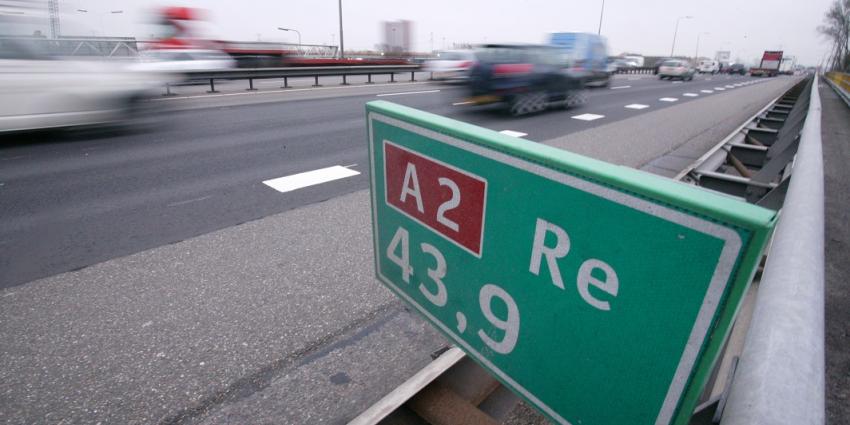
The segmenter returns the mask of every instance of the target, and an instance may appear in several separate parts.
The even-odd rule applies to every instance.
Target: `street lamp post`
[[[601,27],[603,19],[604,10],[604,6],[605,2],[606,1],[602,0],[602,4],[601,8],[600,15],[598,30],[598,35],[601,35]]]
[[[703,32],[698,34],[697,39],[696,45],[695,60],[698,61],[699,59],[699,51],[700,39],[701,35],[710,35],[710,33],[708,32]]]
[[[298,49],[300,55],[301,53],[301,46],[302,48],[301,37],[300,33],[298,30],[294,29],[279,27],[278,26],[278,30],[289,32],[296,32],[296,33],[298,37]]]
[[[344,52],[343,29],[343,19],[342,4],[342,0],[338,0],[339,10],[339,28],[340,50],[340,59],[344,59]]]
[[[692,16],[684,16],[682,17],[678,17],[676,21],[676,25],[675,27],[673,41],[671,49],[671,53],[670,56],[673,57],[674,53],[675,46],[679,23],[681,19],[691,19],[694,17]]]

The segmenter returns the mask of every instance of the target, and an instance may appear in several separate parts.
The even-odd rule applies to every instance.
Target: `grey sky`
[[[801,64],[818,65],[830,47],[815,31],[832,0],[697,1],[647,0],[643,1],[607,0],[601,33],[607,37],[611,55],[627,51],[651,55],[669,55],[677,16],[693,15],[695,19],[681,20],[676,45],[676,55],[695,56],[698,33],[709,32],[700,36],[700,55],[711,55],[718,50],[731,50],[733,58],[739,57],[747,61],[760,57],[762,50],[782,49],[789,55],[795,55]],[[420,51],[431,50],[431,32],[435,49],[454,42],[543,42],[549,31],[576,31],[597,32],[601,0],[574,1],[534,0],[433,0],[429,1],[343,0],[346,50],[371,48],[382,41],[378,25],[385,20],[408,19],[414,21],[414,47]],[[338,41],[337,1],[190,0],[149,2],[142,0],[60,0],[61,10],[67,14],[62,24],[64,35],[78,30],[90,35],[77,22],[98,28],[102,19],[107,35],[125,35],[146,36],[146,27],[136,24],[153,5],[184,5],[206,8],[210,13],[209,34],[215,38],[240,40],[287,41],[296,42],[295,34],[276,31],[278,25],[300,29],[304,43],[329,44],[333,35]],[[73,13],[79,7],[97,12],[124,9],[123,15]]]

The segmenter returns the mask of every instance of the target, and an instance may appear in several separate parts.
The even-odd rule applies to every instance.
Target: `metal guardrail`
[[[249,84],[248,90],[256,90],[253,85],[253,79],[267,79],[282,78],[284,82],[283,88],[289,88],[288,79],[310,77],[314,78],[314,87],[320,86],[318,77],[341,76],[343,80],[342,85],[348,85],[347,76],[364,75],[368,76],[367,84],[372,84],[372,75],[390,75],[391,82],[395,82],[395,74],[410,72],[410,81],[416,81],[415,73],[421,70],[421,65],[368,65],[366,66],[334,66],[312,67],[295,67],[243,69],[233,69],[209,71],[192,71],[183,73],[188,80],[208,80],[210,85],[209,93],[216,93],[215,86],[215,80],[248,80]],[[170,86],[166,85],[166,95],[171,95]]]
[[[827,72],[825,80],[831,86],[847,105],[850,106],[850,74],[835,72]]]
[[[722,419],[722,425],[795,424],[819,425],[825,422],[824,303],[824,185],[821,137],[821,107],[816,75],[809,93],[809,106],[793,166],[793,171],[760,286],[751,324]]]
[[[655,74],[657,67],[634,67],[632,68],[622,68],[617,70],[614,74]]]

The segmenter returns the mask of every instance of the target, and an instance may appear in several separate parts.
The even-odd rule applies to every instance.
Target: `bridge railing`
[[[809,106],[793,165],[793,171],[773,239],[756,299],[751,323],[722,418],[722,425],[783,424],[825,424],[824,305],[824,182],[821,137],[821,106],[816,75],[813,84],[809,84]]]
[[[318,78],[331,76],[342,77],[344,86],[348,84],[347,77],[367,75],[368,79],[367,84],[371,84],[373,75],[390,75],[390,82],[395,82],[395,74],[410,73],[410,81],[416,81],[415,73],[421,71],[421,65],[365,65],[363,66],[337,66],[303,67],[263,68],[252,69],[248,68],[207,71],[191,71],[183,73],[187,79],[195,81],[208,81],[210,86],[209,93],[216,93],[215,80],[247,80],[249,86],[246,90],[255,90],[253,83],[254,79],[284,79],[284,84],[281,88],[289,88],[288,78],[314,78],[314,87],[320,86]],[[170,86],[166,86],[166,95],[171,95]]]

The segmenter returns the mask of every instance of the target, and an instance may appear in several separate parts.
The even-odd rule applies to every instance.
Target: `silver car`
[[[696,70],[691,63],[685,60],[671,59],[663,62],[659,68],[658,74],[660,79],[672,79],[677,78],[683,80],[692,80]]]
[[[440,52],[436,58],[425,62],[423,68],[426,72],[431,72],[433,80],[467,80],[470,71],[477,61],[474,52],[470,50],[457,50],[453,51],[448,51]]]
[[[164,75],[126,71],[123,64],[106,62],[71,60],[57,60],[34,51],[24,44],[12,39],[0,39],[0,133],[28,130],[112,123],[133,117],[148,106],[142,99],[153,94],[164,84]]]

